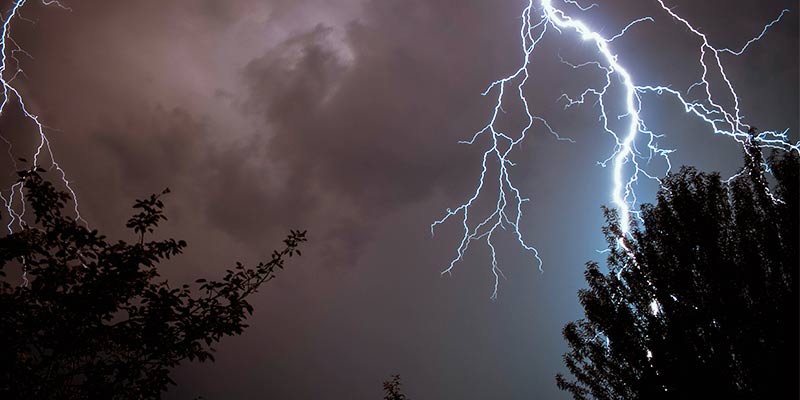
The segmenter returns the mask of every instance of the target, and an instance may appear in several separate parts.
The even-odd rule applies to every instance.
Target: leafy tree
[[[35,168],[19,174],[27,194],[25,198],[34,221],[0,240],[0,399],[133,399],[156,398],[173,382],[170,378],[170,370],[185,360],[213,361],[214,346],[222,337],[242,333],[246,319],[254,310],[248,299],[263,284],[274,278],[276,269],[283,269],[286,258],[299,253],[298,245],[305,240],[305,232],[293,231],[284,241],[284,249],[273,252],[271,259],[250,268],[238,263],[219,281],[197,280],[198,288],[187,285],[173,286],[159,276],[158,263],[180,254],[187,244],[181,240],[148,240],[160,222],[164,221],[162,194],[135,201],[136,214],[126,224],[138,237],[134,243],[110,242],[95,230],[91,230],[61,212],[70,196],[57,190],[39,174],[44,170]],[[9,282],[7,271],[25,272],[26,283]]]
[[[618,244],[620,232],[616,213],[605,209],[607,225],[604,229],[610,252],[606,272],[595,263],[588,263],[585,275],[589,287],[578,293],[586,318],[567,324],[562,332],[571,350],[563,357],[574,381],[557,374],[557,385],[577,399],[679,399],[702,398],[746,399],[798,398],[798,340],[800,336],[797,282],[799,254],[798,245],[800,163],[797,154],[771,155],[769,163],[775,182],[770,193],[760,149],[751,143],[746,147],[745,166],[739,176],[726,184],[718,174],[706,174],[686,167],[665,179],[657,197],[657,204],[642,207],[642,227],[635,227],[622,246]]]
[[[408,397],[402,393],[401,388],[401,381],[399,375],[392,375],[391,380],[383,382],[383,386],[385,394],[384,400],[408,400]]]

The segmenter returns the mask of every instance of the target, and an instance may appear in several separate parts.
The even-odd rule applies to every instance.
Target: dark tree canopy
[[[577,399],[759,399],[798,398],[798,341],[800,337],[797,280],[799,258],[798,239],[800,165],[797,154],[772,155],[768,163],[775,181],[770,193],[760,152],[753,144],[747,148],[743,172],[727,184],[716,174],[706,174],[686,167],[665,179],[655,204],[642,207],[643,227],[634,227],[632,237],[624,242],[630,253],[618,245],[618,218],[614,211],[605,210],[607,225],[604,231],[610,250],[606,272],[595,263],[588,263],[585,275],[589,288],[578,293],[586,318],[567,324],[562,332],[571,350],[563,357],[574,381],[558,374],[557,385]]]
[[[180,254],[187,244],[181,240],[148,240],[160,222],[166,219],[160,194],[135,202],[136,213],[126,224],[138,235],[135,242],[108,242],[105,237],[61,213],[69,197],[40,176],[40,168],[20,173],[20,182],[24,185],[31,222],[0,240],[0,399],[133,399],[156,398],[171,384],[170,370],[185,360],[212,360],[213,345],[225,336],[241,334],[253,309],[247,299],[264,283],[274,278],[276,269],[282,269],[286,258],[299,253],[298,245],[305,240],[305,232],[294,231],[284,240],[285,248],[272,253],[272,258],[251,268],[238,263],[219,281],[198,280],[195,285],[171,285],[159,276],[158,263]],[[20,272],[26,273],[26,283],[20,284]]]
[[[401,380],[399,375],[392,375],[391,380],[383,382],[384,394],[385,392],[384,400],[408,400],[408,397],[402,393],[401,387],[402,385]]]

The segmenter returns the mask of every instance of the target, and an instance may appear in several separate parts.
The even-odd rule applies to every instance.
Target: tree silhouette
[[[392,375],[391,380],[383,382],[383,386],[385,394],[384,400],[408,400],[408,397],[402,393],[401,388],[401,381],[399,375]]]
[[[562,332],[571,350],[563,357],[574,381],[557,374],[557,387],[570,392],[575,399],[671,399],[709,398],[742,399],[798,398],[798,304],[797,279],[799,255],[798,242],[800,163],[797,154],[772,155],[768,163],[775,181],[770,194],[761,151],[751,142],[745,150],[745,165],[738,177],[725,184],[718,174],[707,174],[685,167],[665,179],[657,196],[657,204],[642,207],[642,227],[635,227],[622,248],[617,241],[620,236],[617,214],[605,208],[607,224],[604,230],[610,251],[607,270],[589,262],[585,274],[589,287],[578,293],[586,318],[567,324]]]
[[[22,223],[20,229],[0,239],[0,399],[133,399],[156,398],[173,382],[170,378],[170,370],[185,360],[213,361],[214,344],[225,336],[241,334],[253,309],[247,299],[264,283],[274,278],[276,269],[283,269],[286,258],[300,253],[297,245],[306,240],[304,232],[294,231],[284,240],[285,248],[273,253],[271,259],[250,268],[238,263],[219,281],[196,280],[196,290],[190,285],[173,286],[158,276],[158,263],[180,254],[187,244],[181,240],[148,240],[160,222],[165,220],[161,196],[169,191],[135,202],[136,214],[126,223],[138,236],[134,243],[110,242],[95,230],[91,230],[61,212],[70,196],[57,190],[39,174],[44,170],[36,168],[18,174],[27,194],[25,198],[33,223]],[[8,271],[24,273],[25,283],[9,282]]]

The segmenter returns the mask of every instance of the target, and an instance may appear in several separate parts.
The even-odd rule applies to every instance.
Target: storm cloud
[[[431,239],[429,224],[470,195],[480,172],[481,140],[474,146],[457,144],[487,124],[494,98],[480,94],[495,80],[520,67],[519,14],[525,1],[338,0],[134,1],[87,0],[70,4],[72,11],[32,3],[14,30],[14,37],[34,58],[20,58],[26,73],[18,82],[31,107],[46,122],[55,153],[77,192],[83,215],[91,225],[116,237],[129,238],[124,227],[133,199],[171,187],[166,203],[169,221],[160,233],[189,240],[188,253],[166,265],[165,276],[174,281],[219,276],[235,261],[256,262],[270,253],[289,229],[308,229],[310,240],[303,254],[253,301],[256,311],[245,334],[222,342],[214,364],[189,364],[178,369],[177,385],[167,396],[235,399],[380,398],[381,380],[399,372],[412,399],[568,398],[556,390],[553,375],[562,369],[560,356],[566,348],[559,334],[564,323],[580,316],[576,292],[582,285],[583,264],[602,246],[600,205],[607,203],[609,171],[596,165],[610,154],[612,141],[598,129],[596,106],[565,110],[560,94],[577,93],[598,76],[590,72],[565,70],[558,55],[580,62],[593,56],[590,48],[565,32],[543,43],[537,54],[527,95],[538,113],[576,144],[560,142],[538,125],[517,153],[513,178],[530,198],[523,230],[545,259],[544,273],[510,240],[498,244],[505,275],[498,301],[489,302],[492,280],[485,247],[475,246],[451,277],[439,273],[456,253],[459,224],[446,225]],[[759,44],[729,65],[747,114],[757,126],[798,129],[798,9]],[[635,60],[636,76],[688,86],[696,73],[695,41],[648,2],[614,0],[584,14],[606,34],[618,32],[629,20],[653,14],[658,23],[644,24],[616,43],[622,57]],[[673,161],[731,173],[739,163],[739,150],[662,99],[650,104],[656,127],[667,133],[666,146],[679,149]],[[740,45],[785,7],[797,7],[790,1],[771,2],[675,1],[723,47]],[[0,122],[0,131],[22,152],[34,144],[30,127],[11,113]],[[511,130],[522,121],[509,103],[507,125]]]

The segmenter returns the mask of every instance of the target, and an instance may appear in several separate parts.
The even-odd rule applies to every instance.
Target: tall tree
[[[135,242],[110,242],[95,230],[91,230],[61,212],[70,197],[42,178],[40,168],[20,173],[20,181],[26,189],[30,223],[20,222],[21,228],[0,240],[0,399],[141,399],[158,398],[171,382],[170,370],[185,360],[213,360],[213,345],[223,337],[243,333],[246,318],[254,311],[248,299],[264,283],[274,278],[276,269],[283,269],[286,258],[299,253],[298,245],[305,240],[305,232],[294,231],[284,240],[285,248],[273,253],[271,259],[250,268],[238,263],[219,281],[197,280],[196,285],[171,285],[159,275],[158,262],[180,254],[187,244],[181,240],[148,240],[158,224],[166,219],[160,194],[135,202],[136,213],[126,224],[138,236]],[[24,274],[24,282],[20,284],[20,273]]]
[[[557,385],[577,399],[657,399],[712,398],[741,399],[798,398],[798,341],[800,337],[797,281],[799,257],[798,242],[800,163],[797,154],[772,155],[767,163],[775,179],[770,191],[760,150],[751,142],[745,150],[745,166],[735,179],[724,183],[718,174],[708,174],[686,167],[664,179],[655,204],[642,207],[642,227],[636,227],[621,246],[617,214],[605,208],[607,224],[604,231],[610,250],[607,269],[589,262],[585,274],[589,288],[578,292],[586,317],[566,325],[563,334],[571,349],[563,358],[574,380],[557,374]]]

